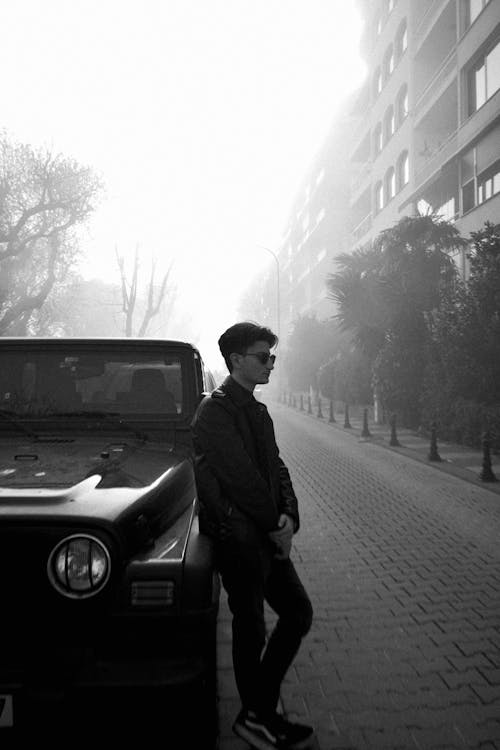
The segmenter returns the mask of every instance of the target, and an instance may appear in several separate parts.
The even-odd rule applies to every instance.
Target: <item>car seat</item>
[[[133,373],[130,392],[130,400],[133,407],[139,411],[170,413],[177,413],[176,403],[173,394],[166,389],[165,382],[163,374],[160,370],[151,368],[143,368],[137,370]]]

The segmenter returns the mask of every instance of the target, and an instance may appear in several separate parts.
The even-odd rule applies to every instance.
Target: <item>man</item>
[[[299,530],[298,505],[288,471],[279,455],[272,422],[265,406],[253,397],[255,385],[268,383],[275,359],[271,351],[278,339],[270,329],[248,322],[233,325],[221,335],[218,344],[230,374],[218,388],[202,400],[193,421],[196,478],[200,505],[200,529],[214,539],[217,561],[232,614],[232,649],[234,673],[243,708],[233,724],[234,732],[255,747],[263,749],[306,748],[313,734],[313,728],[287,721],[277,710],[281,683],[312,621],[311,603],[289,557],[293,534]],[[279,619],[266,645],[266,626],[264,616],[264,600],[277,612]]]

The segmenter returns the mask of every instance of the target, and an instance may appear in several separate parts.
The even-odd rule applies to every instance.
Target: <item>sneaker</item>
[[[252,711],[243,709],[238,716],[233,726],[233,731],[257,750],[301,750],[306,747],[313,735],[312,727],[288,721],[281,715],[276,713],[264,718]]]

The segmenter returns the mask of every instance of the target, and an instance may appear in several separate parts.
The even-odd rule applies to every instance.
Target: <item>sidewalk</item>
[[[475,544],[463,548],[447,531],[435,526],[432,515],[422,514],[416,527],[412,510],[402,527],[400,513],[406,513],[399,493],[387,509],[389,492],[374,483],[373,496],[377,501],[377,515],[386,513],[375,532],[355,533],[365,513],[371,513],[366,497],[372,487],[361,444],[370,442],[437,470],[432,505],[449,507],[457,491],[451,488],[443,495],[443,472],[499,495],[500,482],[481,482],[483,452],[436,440],[440,461],[429,461],[430,438],[397,427],[398,446],[391,446],[391,426],[368,424],[370,435],[364,437],[362,416],[350,415],[351,428],[344,428],[344,414],[335,414],[336,422],[330,422],[328,402],[322,406],[323,416],[283,404],[273,408],[284,416],[288,411],[295,422],[303,419],[307,433],[316,434],[315,424],[321,421],[328,430],[341,431],[359,457],[355,470],[350,463],[335,479],[354,478],[354,485],[337,488],[335,526],[327,512],[333,480],[325,475],[325,489],[314,484],[320,466],[312,467],[315,455],[320,464],[322,456],[298,438],[294,457],[305,465],[295,467],[303,498],[311,481],[311,499],[325,494],[326,503],[304,503],[305,524],[296,552],[301,572],[316,602],[315,630],[285,684],[285,707],[304,716],[304,694],[314,708],[312,721],[319,729],[317,747],[364,750],[406,748],[407,731],[401,730],[400,723],[415,724],[415,749],[479,747],[471,737],[452,743],[441,723],[465,725],[466,731],[489,734],[500,727],[467,727],[468,711],[483,712],[485,722],[498,710],[497,677],[491,675],[491,634],[484,629],[492,616],[490,587],[497,591],[500,578],[492,578],[487,550]],[[231,620],[225,593],[222,589],[218,627],[219,750],[248,750],[248,745],[233,734],[232,725],[240,706],[232,669],[231,648]],[[478,491],[464,484],[458,495],[471,495],[471,508],[475,506]],[[500,480],[500,456],[491,455],[492,471]],[[483,749],[500,747],[500,740],[480,744]],[[476,692],[488,691],[478,709]],[[266,618],[272,628],[274,614],[267,610]],[[338,498],[350,497],[345,508]],[[310,548],[312,538],[316,545],[312,558]],[[334,472],[328,461],[324,472]],[[387,539],[376,539],[386,529]],[[486,678],[493,683],[478,687]],[[345,726],[355,727],[347,736]],[[473,580],[476,569],[481,583]],[[389,556],[383,550],[395,548]],[[335,589],[335,608],[331,603]]]
[[[306,404],[302,413],[309,419],[320,419],[331,424],[332,429],[338,429],[351,436],[359,442],[375,442],[388,449],[425,463],[434,468],[470,482],[496,493],[500,495],[500,455],[490,454],[492,471],[498,482],[486,482],[479,479],[483,466],[483,450],[462,446],[440,440],[437,434],[437,451],[440,461],[433,461],[429,460],[431,445],[429,437],[420,435],[414,430],[396,427],[396,436],[400,446],[391,446],[391,428],[389,424],[379,425],[368,422],[369,437],[363,437],[363,417],[358,415],[349,416],[349,422],[352,428],[344,428],[344,414],[336,413],[334,417],[336,421],[330,423],[330,415],[328,402],[323,402],[321,407],[322,417],[318,417],[318,406],[312,407],[313,414],[308,414]],[[285,408],[300,412],[300,407],[285,406]]]

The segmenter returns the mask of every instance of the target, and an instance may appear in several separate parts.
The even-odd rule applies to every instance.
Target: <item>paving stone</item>
[[[483,675],[476,669],[469,669],[464,671],[456,671],[452,672],[444,671],[440,672],[440,676],[449,688],[454,688],[465,685],[476,686],[482,686],[487,685],[487,682]]]
[[[282,455],[289,467],[301,507],[301,529],[294,539],[293,559],[311,597],[315,613],[314,622],[283,685],[282,699],[285,710],[316,725],[318,750],[374,750],[426,750],[452,748],[490,748],[499,745],[494,711],[500,716],[500,634],[498,627],[500,616],[500,513],[499,492],[453,473],[449,466],[438,468],[425,461],[425,442],[411,435],[412,448],[391,449],[377,441],[361,443],[349,432],[291,409],[270,404]],[[234,684],[229,677],[230,616],[224,612],[220,669],[229,710],[223,711],[225,747],[219,750],[238,750],[242,746],[230,745],[230,725],[239,706]],[[450,452],[462,454],[462,450],[449,446]],[[421,451],[418,461],[408,457]]]
[[[479,670],[489,684],[493,686],[500,686],[500,669],[498,668],[479,667]]]

